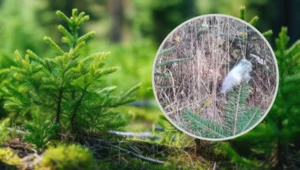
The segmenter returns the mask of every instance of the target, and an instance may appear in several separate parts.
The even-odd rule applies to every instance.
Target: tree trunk
[[[201,140],[196,138],[195,139],[195,145],[196,143],[195,148],[195,153],[198,155],[200,155],[200,149],[201,145],[200,147],[201,143]]]
[[[300,25],[300,13],[299,9],[298,9],[300,5],[300,1],[298,0],[285,0],[284,3],[284,26],[287,26],[290,38],[290,43],[293,44],[296,40],[300,39],[300,33],[299,29]]]
[[[123,0],[110,0],[109,2],[108,0],[109,9],[112,20],[111,30],[110,34],[110,38],[109,36],[111,42],[120,42],[122,38],[122,30],[124,18],[124,4]]]

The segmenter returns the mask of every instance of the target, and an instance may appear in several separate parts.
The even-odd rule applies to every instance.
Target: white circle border
[[[170,32],[163,41],[158,49],[153,63],[152,72],[152,87],[155,98],[156,101],[159,106],[160,109],[171,124],[184,133],[195,138],[203,140],[212,141],[223,141],[233,139],[243,135],[247,133],[253,129],[260,123],[263,121],[263,120],[267,115],[271,109],[275,101],[278,92],[279,80],[279,74],[278,65],[275,54],[271,46],[267,40],[262,34],[260,31],[259,31],[253,26],[247,22],[239,18],[228,15],[222,14],[206,14],[204,15],[198,16],[187,20],[179,25]],[[195,20],[206,17],[213,17],[211,16],[221,17],[225,17],[233,19],[245,24],[251,28],[257,33],[259,34],[264,41],[270,50],[274,60],[276,69],[276,87],[272,102],[270,103],[269,107],[265,112],[264,114],[253,126],[246,130],[236,135],[228,137],[222,138],[208,138],[197,136],[187,131],[180,127],[174,122],[169,118],[160,104],[156,94],[155,88],[154,77],[154,72],[157,59],[159,53],[167,40],[176,30],[180,28],[184,25]]]

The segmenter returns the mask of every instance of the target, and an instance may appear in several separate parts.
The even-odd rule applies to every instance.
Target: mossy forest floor
[[[232,153],[230,158],[228,151],[223,149],[221,145],[227,144],[237,151],[244,151],[237,153],[246,158],[251,154],[251,157],[261,162],[268,162],[263,153],[254,155],[249,146],[244,143],[239,143],[235,140],[222,142],[212,142],[196,139],[188,136],[180,132],[171,125],[164,117],[157,107],[142,108],[128,105],[119,108],[131,116],[130,123],[121,131],[110,131],[104,134],[96,133],[93,134],[89,133],[76,142],[61,141],[55,140],[48,145],[48,149],[38,152],[34,149],[34,145],[24,141],[24,130],[16,130],[18,126],[14,128],[10,128],[11,132],[8,136],[12,137],[0,146],[0,170],[21,169],[31,170],[32,169],[74,169],[74,167],[81,166],[77,169],[88,166],[84,164],[73,164],[81,161],[78,159],[90,159],[93,165],[90,169],[105,169],[103,170],[116,169],[128,170],[137,169],[163,169],[167,170],[172,169],[189,169],[212,170],[223,169],[227,170],[236,169],[244,169],[240,164],[236,164],[233,160]],[[92,158],[75,155],[78,151],[72,151],[67,147],[64,152],[55,151],[51,159],[45,154],[50,151],[53,153],[52,149],[62,145],[67,146],[75,144],[87,148]],[[45,166],[41,166],[41,162],[46,159],[50,160],[50,165]],[[289,161],[293,167],[297,167],[297,159]],[[63,162],[64,166],[58,167]],[[288,148],[292,151],[294,148]],[[154,122],[153,124],[148,122]]]
[[[224,167],[232,169],[228,167],[234,166],[229,164],[227,159],[221,155],[216,154],[209,146],[210,144],[206,142],[201,142],[200,148],[196,147],[193,142],[187,147],[170,146],[157,144],[136,140],[128,140],[124,139],[120,140],[110,141],[94,137],[85,138],[83,145],[87,147],[92,151],[94,156],[96,159],[96,169],[213,169],[217,167]],[[37,153],[32,149],[31,145],[23,141],[19,138],[14,138],[6,144],[3,147],[8,148],[15,154],[9,158],[9,162],[0,162],[0,169],[34,169],[43,158],[45,152]],[[22,163],[18,163],[20,159]]]
[[[115,131],[105,134],[90,134],[80,140],[77,144],[81,145],[89,149],[95,159],[95,164],[94,169],[213,169],[217,167],[231,167],[229,160],[216,150],[218,143],[213,143],[199,140],[195,143],[195,139],[189,137],[177,131],[181,135],[172,135],[168,137],[166,130],[157,124],[150,124],[147,122],[159,122],[161,114],[157,108],[150,108],[146,110],[149,114],[140,113],[146,109],[140,109],[137,107],[127,106],[121,109],[127,110],[131,116],[132,123],[125,127],[123,134]],[[44,159],[44,156],[48,149],[39,153],[35,150],[33,145],[23,140],[24,131],[19,130],[14,132],[13,137],[1,146],[0,153],[0,169],[38,169],[40,161]],[[53,148],[62,144],[63,142],[53,141],[48,148]],[[1,150],[6,152],[1,154]]]

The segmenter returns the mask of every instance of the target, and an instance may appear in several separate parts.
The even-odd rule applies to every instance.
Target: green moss
[[[51,148],[46,151],[41,161],[36,168],[37,169],[42,169],[61,170],[82,170],[80,169],[90,170],[94,169],[95,165],[95,161],[92,154],[88,149],[83,147],[79,145],[72,144],[72,145],[65,146],[67,145],[62,145],[55,148]]]
[[[11,149],[7,148],[0,148],[0,165],[1,163],[3,163],[8,165],[17,166],[15,167],[20,166],[22,165],[22,161]],[[0,166],[0,170],[1,168],[1,164]]]

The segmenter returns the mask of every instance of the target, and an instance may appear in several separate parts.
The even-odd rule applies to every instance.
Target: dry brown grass
[[[243,23],[232,18],[221,16],[209,16],[199,18],[188,22],[178,28],[169,35],[161,46],[159,53],[167,49],[172,48],[169,52],[161,55],[156,58],[155,65],[176,59],[193,58],[193,60],[175,63],[155,68],[154,72],[165,73],[170,75],[170,77],[154,76],[154,87],[157,98],[166,115],[178,126],[187,131],[189,130],[184,128],[186,123],[182,118],[182,114],[184,110],[188,109],[204,118],[215,120],[221,123],[224,109],[223,105],[226,99],[220,92],[222,82],[229,71],[237,64],[240,59],[245,58],[251,62],[253,70],[251,73],[251,79],[248,84],[253,88],[250,93],[247,102],[251,105],[259,107],[262,111],[266,112],[270,105],[276,92],[277,77],[276,70],[276,65],[271,50],[261,36],[250,27]],[[264,66],[260,64],[249,54],[254,54],[265,60]]]

